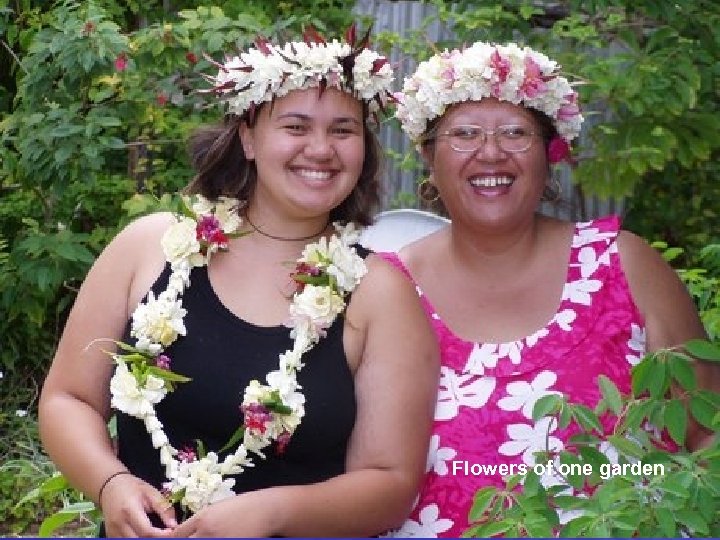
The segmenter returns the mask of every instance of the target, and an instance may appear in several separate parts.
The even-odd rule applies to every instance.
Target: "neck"
[[[251,229],[260,235],[271,240],[286,242],[298,242],[307,241],[318,237],[324,233],[330,224],[329,216],[319,228],[316,224],[314,229],[309,229],[314,231],[306,235],[301,233],[292,235],[288,234],[281,234],[277,231],[272,230],[258,223],[255,219],[250,217],[249,213],[246,213],[244,217]]]

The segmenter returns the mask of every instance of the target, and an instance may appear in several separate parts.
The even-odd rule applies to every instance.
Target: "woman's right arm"
[[[103,506],[109,533],[126,534],[134,532],[141,537],[156,533],[151,527],[145,511],[155,511],[166,518],[166,524],[171,524],[166,502],[153,487],[129,474],[116,475],[104,486],[101,501],[98,493],[107,479],[126,468],[117,457],[107,429],[107,422],[111,414],[109,384],[113,369],[112,359],[105,351],[113,351],[116,345],[110,340],[121,340],[131,311],[142,298],[162,269],[163,259],[159,239],[172,218],[167,214],[155,214],[135,221],[118,234],[96,260],[81,287],[68,319],[42,390],[39,405],[39,423],[41,439],[51,459],[72,485]],[[126,527],[111,532],[109,514],[124,512],[131,514],[119,519],[113,514],[112,519],[126,522]],[[130,508],[119,509],[119,495],[121,491],[127,501],[132,501]]]

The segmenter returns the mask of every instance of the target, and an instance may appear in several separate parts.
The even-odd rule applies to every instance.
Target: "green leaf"
[[[234,448],[244,436],[245,426],[241,425],[234,433],[229,440],[217,453],[221,453],[226,451],[231,448]]]
[[[641,459],[645,454],[642,448],[624,437],[612,435],[608,437],[608,441],[620,452],[623,454]]]
[[[491,486],[483,488],[476,492],[473,499],[473,503],[469,513],[469,518],[471,522],[479,521],[487,510],[491,505],[497,493],[497,488]]]
[[[695,339],[687,342],[684,346],[688,353],[697,358],[712,361],[720,361],[720,346],[705,340]]]
[[[559,411],[563,402],[563,398],[561,395],[553,394],[549,394],[542,397],[535,402],[532,413],[532,419],[536,421],[544,417],[555,413]]]
[[[602,435],[603,431],[603,428],[596,414],[591,409],[584,405],[580,404],[573,404],[571,406],[573,418],[585,429],[589,431],[593,429]]]
[[[673,355],[669,363],[670,371],[672,376],[685,390],[690,391],[694,390],[697,386],[696,376],[690,362],[676,355]]]
[[[707,391],[701,391],[691,398],[690,407],[693,417],[702,425],[710,429],[714,429],[713,419],[717,412],[717,407],[711,397],[710,398],[711,393]]]
[[[677,528],[675,520],[671,512],[663,508],[655,508],[654,514],[659,526],[665,537],[672,538],[677,537]]]
[[[480,538],[485,538],[499,535],[509,530],[514,524],[510,519],[501,520],[492,522],[478,526],[473,529],[474,536]]]
[[[681,401],[677,399],[673,399],[668,402],[665,408],[664,417],[665,426],[673,440],[680,446],[684,445],[687,428],[687,412]]]
[[[65,524],[75,519],[79,513],[70,513],[58,512],[47,517],[42,523],[39,529],[38,536],[43,538],[48,537],[52,537],[54,532]]]
[[[567,538],[576,538],[589,528],[595,518],[591,516],[581,516],[568,522],[560,532],[560,537]]]
[[[689,528],[693,536],[700,534],[708,534],[709,531],[707,523],[697,511],[689,509],[675,510],[675,518],[676,520]]]
[[[598,382],[602,395],[610,409],[611,409],[616,416],[619,415],[622,409],[622,402],[621,395],[615,384],[605,375],[600,375],[598,378]]]

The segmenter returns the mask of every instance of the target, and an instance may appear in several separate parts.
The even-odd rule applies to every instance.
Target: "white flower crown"
[[[281,47],[262,39],[256,40],[255,45],[244,52],[227,60],[224,64],[214,63],[220,70],[216,77],[207,77],[220,97],[227,105],[228,113],[241,115],[248,111],[252,114],[256,107],[277,97],[281,97],[294,90],[319,87],[321,91],[328,87],[337,88],[365,102],[368,107],[368,116],[374,117],[378,110],[384,111],[388,102],[392,100],[391,88],[394,78],[393,70],[385,57],[368,48],[369,31],[359,43],[355,43],[355,31],[354,26],[347,31],[343,43],[336,40],[327,43],[315,30],[306,31],[303,42],[290,42]]]
[[[583,119],[577,103],[577,95],[566,78],[558,74],[558,64],[543,54],[526,47],[522,49],[513,43],[504,46],[477,41],[470,47],[463,50],[456,49],[437,54],[420,64],[412,76],[405,79],[402,91],[394,96],[398,104],[395,115],[401,123],[403,129],[415,143],[420,142],[429,122],[443,114],[449,105],[467,101],[478,101],[484,98],[492,97],[543,112],[551,119],[560,136],[568,142],[578,136]]]

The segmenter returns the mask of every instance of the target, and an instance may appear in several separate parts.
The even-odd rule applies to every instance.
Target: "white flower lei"
[[[290,304],[290,335],[294,341],[292,347],[280,355],[278,369],[267,374],[266,385],[254,379],[245,389],[242,404],[244,422],[223,450],[239,443],[236,449],[221,461],[214,451],[201,456],[188,449],[179,450],[171,445],[154,408],[177,383],[189,382],[188,378],[170,371],[170,359],[162,353],[180,336],[187,334],[183,321],[186,311],[182,306],[182,293],[190,284],[190,271],[194,267],[207,265],[213,252],[228,249],[228,238],[236,236],[241,224],[237,211],[239,202],[225,197],[214,203],[196,195],[194,199],[184,198],[186,212],[163,235],[162,246],[171,270],[168,287],[156,297],[151,290],[132,315],[131,335],[137,339],[135,346],[117,343],[122,352],[111,355],[118,367],[110,380],[111,404],[113,408],[143,421],[154,446],[158,451],[168,480],[163,487],[171,500],[194,512],[208,505],[234,495],[235,480],[226,476],[236,475],[253,465],[250,452],[264,458],[263,450],[275,440],[282,449],[304,417],[304,398],[296,376],[303,366],[300,358],[325,335],[326,330],[345,309],[345,297],[352,292],[367,271],[364,261],[351,245],[357,241],[361,232],[351,223],[345,226],[335,223],[337,234],[306,246],[292,276],[300,285]]]
[[[579,135],[583,119],[577,104],[577,95],[566,78],[557,73],[559,66],[545,55],[527,47],[521,48],[512,42],[505,46],[476,41],[471,47],[461,50],[456,49],[437,54],[420,64],[412,76],[405,79],[402,92],[393,95],[398,102],[395,115],[401,123],[403,129],[415,144],[419,142],[430,121],[441,116],[450,105],[467,101],[476,101],[490,97],[535,109],[544,113],[552,120],[560,136],[569,142]]]
[[[306,37],[306,42],[290,42],[281,47],[264,40],[256,40],[257,48],[252,47],[222,64],[216,63],[220,73],[215,77],[207,77],[228,108],[229,113],[240,115],[263,103],[285,95],[294,90],[316,87],[332,87],[346,92],[367,104],[369,117],[379,110],[383,111],[391,98],[391,88],[394,78],[393,70],[385,57],[366,47],[368,39],[367,35],[356,46],[354,27],[346,35],[346,42],[326,42],[316,33]]]

